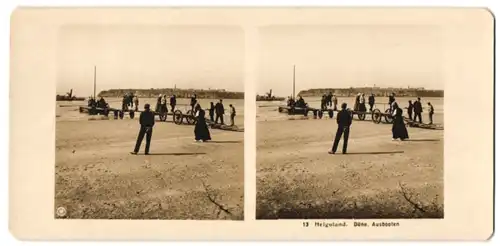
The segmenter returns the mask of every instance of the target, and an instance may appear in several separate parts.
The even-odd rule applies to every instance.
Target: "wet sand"
[[[408,128],[410,141],[392,141],[391,124],[375,124],[370,121],[362,121],[354,120],[351,129],[347,155],[341,155],[342,139],[336,155],[326,153],[331,149],[337,126],[336,121],[327,118],[302,120],[302,116],[280,116],[288,119],[257,122],[257,219],[340,218],[443,218],[443,145],[444,131]],[[435,115],[436,121],[442,122],[443,115]]]
[[[145,140],[141,146],[140,155],[131,155],[137,137],[139,126],[137,118],[132,120],[127,117],[123,120],[97,120],[57,121],[56,129],[55,208],[62,206],[67,210],[66,218],[115,219],[182,219],[205,220],[226,219],[239,220],[243,219],[243,162],[243,132],[234,132],[211,129],[212,142],[202,143],[194,142],[194,125],[176,125],[171,122],[156,122],[153,133],[150,151],[151,155],[143,156]],[[238,116],[237,121],[242,122],[243,116]]]

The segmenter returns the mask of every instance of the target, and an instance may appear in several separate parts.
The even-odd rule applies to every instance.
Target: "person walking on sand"
[[[144,135],[146,135],[146,139],[145,154],[147,155],[149,154],[150,144],[152,136],[153,128],[155,121],[154,113],[150,111],[150,105],[145,103],[144,108],[145,111],[140,114],[140,117],[139,121],[140,125],[140,129],[134,150],[134,151],[130,153],[136,155],[139,151],[142,142],[144,138]]]
[[[407,128],[406,130],[405,122],[403,118],[403,111],[398,105],[395,101],[392,106],[394,111],[393,114],[393,118],[392,135],[393,141],[399,139],[402,141],[409,138]]]
[[[347,109],[347,105],[346,103],[342,103],[341,107],[341,111],[337,114],[337,121],[338,127],[333,145],[331,151],[327,152],[330,154],[335,154],[337,150],[340,140],[343,134],[343,146],[342,153],[345,154],[347,153],[347,149],[348,141],[349,137],[350,127],[352,123],[352,117],[351,112]]]
[[[212,122],[214,122],[214,120],[215,106],[213,102],[210,102],[209,115],[211,123]]]
[[[215,109],[216,117],[215,121],[216,125],[219,121],[220,118],[220,124],[223,125],[224,125],[224,112],[225,110],[223,105],[223,101],[221,98],[220,101],[215,105]]]
[[[434,109],[433,105],[429,102],[428,101],[429,111],[429,117],[430,123],[428,123],[432,125],[433,123],[433,119]]]
[[[230,109],[230,118],[231,122],[230,126],[234,126],[235,125],[235,121],[234,120],[236,115],[236,111],[233,105],[231,104],[229,105]]]
[[[413,121],[416,121],[418,117],[419,123],[422,123],[422,117],[421,112],[422,114],[423,110],[421,102],[421,98],[419,96],[416,102],[414,102],[413,106],[414,112]]]
[[[199,142],[200,141],[205,142],[212,139],[211,138],[211,137],[208,127],[206,123],[205,115],[205,111],[203,110],[199,104],[198,103],[195,107],[197,120],[195,126],[194,132],[195,136],[195,141]]]
[[[413,120],[413,116],[412,118],[413,114],[414,106],[411,100],[409,100],[409,104],[407,110],[408,116],[410,120]]]

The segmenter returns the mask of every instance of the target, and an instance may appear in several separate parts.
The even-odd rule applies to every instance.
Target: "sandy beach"
[[[354,120],[351,129],[347,155],[341,155],[341,143],[336,156],[326,153],[331,149],[337,125],[335,120],[325,118],[321,119],[304,119],[300,116],[290,116],[278,113],[275,106],[261,104],[258,109],[257,138],[257,219],[346,218],[443,218],[443,147],[444,131],[415,128],[408,128],[410,141],[392,141],[391,124],[373,124],[368,116],[366,121]],[[435,122],[443,124],[442,99],[432,99],[436,109]],[[424,113],[424,123],[428,118]]]
[[[244,202],[243,193],[243,145],[243,133],[211,129],[212,142],[204,143],[194,142],[194,125],[174,125],[170,118],[165,122],[156,121],[149,156],[143,155],[145,142],[141,145],[140,155],[128,154],[133,150],[139,129],[138,118],[118,120],[89,120],[85,114],[79,114],[76,107],[66,105],[57,109],[58,119],[56,125],[55,207],[65,207],[67,211],[66,218],[109,219],[174,219],[215,220],[219,219],[242,220]],[[242,126],[244,114],[240,113],[236,119],[237,125]]]

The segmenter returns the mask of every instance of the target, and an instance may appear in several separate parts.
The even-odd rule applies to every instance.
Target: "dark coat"
[[[411,103],[410,102],[407,110],[408,114],[412,115],[410,114],[412,114],[414,109],[414,105]]]
[[[192,106],[196,105],[197,101],[196,97],[191,97],[190,105]]]
[[[213,116],[215,112],[215,107],[212,103],[209,110],[209,115]]]
[[[222,103],[218,102],[215,106],[215,111],[217,115],[223,115],[225,111],[224,107]]]
[[[416,102],[415,101],[413,105],[414,109],[414,112],[418,114],[418,113],[422,113],[423,111],[421,102],[417,101]]]
[[[369,105],[373,105],[375,102],[375,97],[372,95],[370,95],[368,101]]]
[[[393,124],[392,129],[393,139],[408,139],[409,137],[402,114],[402,109],[398,108],[394,110],[396,110],[396,113],[393,119]]]
[[[339,127],[350,127],[350,126],[352,123],[352,117],[351,112],[345,109],[342,109],[337,115],[337,123]]]
[[[195,126],[194,132],[195,136],[195,140],[202,140],[206,141],[207,140],[211,140],[211,136],[205,119],[205,111],[202,109],[201,108],[198,112],[197,120]]]
[[[149,111],[145,111],[141,113],[139,121],[142,127],[150,127],[154,126],[155,122],[155,118],[153,112]]]

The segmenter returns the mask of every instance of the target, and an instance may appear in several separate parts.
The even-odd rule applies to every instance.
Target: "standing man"
[[[368,101],[369,99],[370,113],[373,109],[373,107],[375,103],[375,98],[373,93],[370,95]]]
[[[219,119],[221,120],[221,124],[224,125],[224,119],[223,114],[224,116],[224,110],[223,101],[221,98],[220,100],[215,106],[216,116],[215,123],[217,124]]]
[[[138,111],[139,104],[139,100],[136,94],[134,97],[135,112],[136,111]]]
[[[145,103],[144,107],[145,111],[141,113],[139,121],[140,125],[141,125],[139,133],[134,150],[134,151],[130,153],[135,155],[139,152],[140,146],[144,138],[144,135],[146,135],[145,155],[148,155],[149,153],[150,144],[152,136],[152,132],[154,124],[155,124],[153,111],[152,113],[150,110],[150,105]]]
[[[128,99],[127,95],[124,95],[122,101],[122,111],[128,111],[129,104],[128,103]]]
[[[214,120],[215,106],[213,102],[210,102],[209,115],[211,123],[212,122],[214,122]]]
[[[332,106],[332,101],[333,95],[331,91],[330,91],[327,97],[326,105],[330,107]]]
[[[326,94],[323,94],[322,98],[321,99],[321,110],[326,110],[327,106],[327,98]]]
[[[327,152],[330,154],[334,154],[337,150],[340,139],[343,134],[343,149],[342,153],[346,155],[350,128],[350,126],[352,122],[352,117],[351,113],[347,109],[347,104],[343,102],[341,106],[342,110],[338,113],[337,118],[338,128],[336,134],[333,146],[331,151]]]
[[[174,95],[173,94],[170,98],[171,111],[173,114],[176,104],[176,96]]]
[[[421,99],[419,96],[417,100],[413,105],[414,113],[414,119],[412,120],[416,121],[418,117],[419,120],[419,123],[422,123],[422,118],[421,114],[423,111],[422,105],[421,103]]]
[[[429,111],[429,117],[430,123],[428,123],[432,125],[433,123],[433,118],[434,110],[433,105],[429,102],[428,101]]]
[[[411,100],[409,100],[409,104],[407,110],[408,116],[410,120],[413,120],[413,113],[414,105],[413,105]]]
[[[230,109],[230,113],[231,125],[229,126],[234,126],[234,119],[236,115],[236,112],[234,106],[231,104],[229,105]]]
[[[334,109],[334,111],[337,111],[337,108],[338,100],[335,94],[333,94],[332,98]]]

